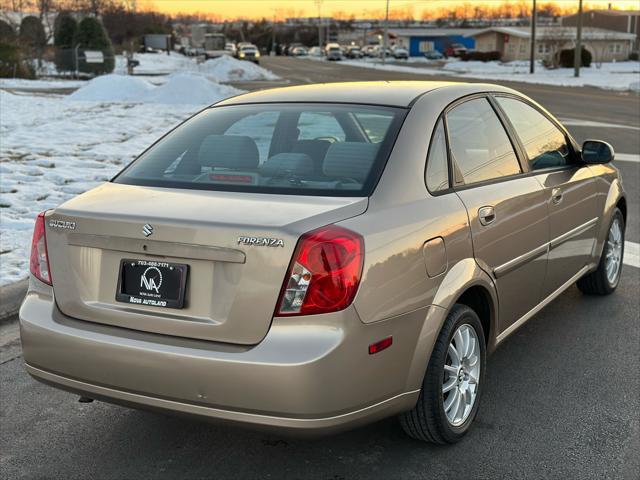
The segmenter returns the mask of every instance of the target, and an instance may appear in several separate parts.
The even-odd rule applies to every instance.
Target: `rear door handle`
[[[557,205],[561,203],[563,198],[563,194],[561,190],[558,188],[554,188],[552,191],[552,202]]]
[[[480,223],[484,226],[488,225],[495,221],[496,217],[495,211],[493,206],[487,206],[479,208],[478,212],[478,216]]]

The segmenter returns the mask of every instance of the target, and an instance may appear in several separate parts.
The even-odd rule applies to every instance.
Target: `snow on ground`
[[[535,74],[529,74],[529,61],[518,61],[506,63],[497,62],[461,61],[452,61],[441,64],[435,64],[424,60],[421,66],[419,61],[413,61],[405,65],[390,61],[385,64],[367,59],[368,60],[347,60],[342,63],[354,66],[383,70],[428,75],[446,75],[465,78],[488,79],[495,82],[502,81],[508,81],[565,86],[591,86],[614,90],[640,90],[640,61],[631,61],[612,63],[602,63],[600,68],[593,63],[591,67],[581,69],[581,77],[575,78],[573,68],[563,68],[548,70],[538,63]]]
[[[193,72],[203,74],[217,82],[265,80],[274,80],[280,78],[272,72],[248,61],[241,61],[227,55],[199,63],[195,57],[187,57],[172,51],[171,55],[146,53],[134,55],[134,59],[139,61],[140,65],[134,68],[135,75],[165,75],[177,72]],[[126,73],[126,62],[123,56],[118,56],[116,63],[116,73]]]
[[[199,74],[186,72],[169,75],[165,83],[157,86],[140,77],[114,74],[97,77],[89,82],[68,97],[69,100],[80,101],[95,101],[149,103],[180,104],[196,104],[200,105],[211,104],[225,98],[242,93],[242,90],[212,82],[206,77]]]
[[[147,147],[174,126],[212,101],[212,91],[217,95],[216,100],[241,91],[231,87],[215,84],[201,76],[190,74],[175,74],[162,86],[156,87],[141,79],[116,75],[100,77],[88,83],[74,95],[84,97],[84,101],[72,101],[69,97],[18,95],[0,90],[0,225],[0,285],[5,285],[27,277],[30,244],[34,219],[39,212],[59,205],[70,198],[108,180]],[[190,103],[175,104],[176,97],[186,92]],[[129,96],[125,93],[135,91],[137,95]],[[147,103],[140,102],[139,96],[144,97]],[[118,101],[105,101],[118,97]]]

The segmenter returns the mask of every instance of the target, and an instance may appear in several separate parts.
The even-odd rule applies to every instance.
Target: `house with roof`
[[[475,40],[476,50],[485,52],[498,51],[502,61],[527,60],[530,55],[530,49],[531,31],[530,27],[490,27],[476,32],[471,35]],[[591,52],[594,62],[606,62],[627,60],[632,50],[636,34],[590,27],[584,27],[582,33],[582,42],[584,47]],[[563,26],[550,26],[536,28],[536,59],[552,62],[561,50],[574,48],[576,39],[576,28]]]
[[[640,10],[615,10],[610,9],[606,10],[593,10],[582,12],[583,26],[611,30],[635,35],[635,39],[633,47],[633,51],[640,51]],[[573,27],[577,26],[578,19],[579,14],[575,14],[566,16],[562,18],[561,22],[563,26]]]

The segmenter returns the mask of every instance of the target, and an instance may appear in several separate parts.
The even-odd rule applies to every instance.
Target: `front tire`
[[[477,314],[466,305],[456,304],[449,313],[434,347],[427,369],[419,398],[415,407],[399,417],[401,426],[410,437],[422,441],[442,444],[455,443],[462,439],[469,430],[477,414],[483,386],[484,373],[486,369],[486,348],[483,327]]]
[[[616,208],[611,221],[597,270],[586,275],[577,281],[577,286],[584,294],[593,295],[607,295],[613,293],[619,284],[623,262],[625,225],[624,218],[620,209]]]

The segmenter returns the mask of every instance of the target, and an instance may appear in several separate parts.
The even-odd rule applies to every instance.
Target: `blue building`
[[[458,29],[422,28],[397,28],[393,29],[389,29],[390,44],[401,45],[409,50],[409,55],[413,57],[422,57],[426,51],[436,50],[443,54],[445,49],[455,43],[464,45],[468,49],[475,49],[475,39],[470,36],[476,33],[481,29],[460,28]]]

